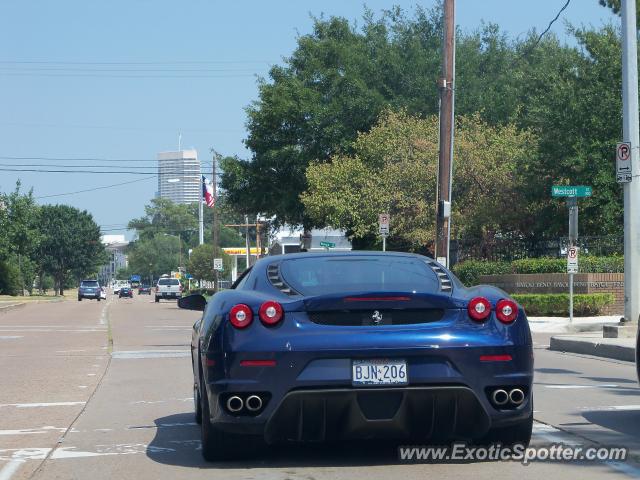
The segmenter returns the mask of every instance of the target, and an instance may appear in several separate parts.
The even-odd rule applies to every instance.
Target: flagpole
[[[204,179],[201,174],[201,180],[199,200],[199,208],[198,212],[199,216],[199,245],[204,245],[204,230],[203,207],[204,185]]]

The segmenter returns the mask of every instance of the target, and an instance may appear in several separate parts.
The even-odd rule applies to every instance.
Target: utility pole
[[[215,152],[212,152],[212,186],[214,202],[212,210],[213,217],[212,230],[213,255],[214,259],[218,257],[219,247],[218,222],[217,207],[218,209],[217,200],[217,181],[216,170],[217,156]],[[214,294],[218,292],[219,275],[219,271],[214,268]]]
[[[260,259],[262,252],[262,246],[261,237],[259,216],[256,216],[256,246],[257,250],[256,259]]]
[[[248,269],[250,266],[250,247],[249,230],[248,215],[245,215],[245,235],[246,257],[246,268]]]
[[[453,154],[454,120],[454,90],[455,68],[455,0],[443,0],[444,21],[443,30],[442,75],[439,81],[440,98],[439,131],[439,152],[437,198],[437,215],[435,251],[436,260],[448,268],[449,264],[450,222]]]
[[[201,174],[200,183],[200,191],[198,207],[198,213],[199,235],[199,245],[204,245],[204,226],[203,207],[204,185],[204,179]]]
[[[631,182],[624,184],[624,288],[625,292],[624,309],[625,322],[638,322],[640,311],[640,273],[637,268],[640,257],[640,188],[638,147],[640,148],[639,130],[638,95],[637,38],[636,13],[636,0],[622,0],[622,91],[623,113],[623,140],[631,143]]]

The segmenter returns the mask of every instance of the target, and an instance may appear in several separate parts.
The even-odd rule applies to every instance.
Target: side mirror
[[[205,297],[199,294],[194,294],[185,297],[181,297],[178,301],[178,307],[182,309],[194,310],[199,311],[204,311],[207,304]]]

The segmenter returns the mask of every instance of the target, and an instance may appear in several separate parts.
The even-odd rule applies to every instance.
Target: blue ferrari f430
[[[251,438],[269,442],[320,442],[353,439],[383,439],[401,442],[442,443],[451,441],[516,443],[529,444],[533,419],[532,381],[533,373],[532,341],[525,312],[503,290],[490,286],[464,287],[450,271],[428,257],[404,253],[353,252],[345,253],[306,253],[265,257],[247,270],[231,289],[216,293],[207,304],[203,296],[194,295],[180,299],[181,308],[205,311],[194,327],[191,345],[196,419],[201,424],[203,456],[208,460],[230,459],[245,454]]]

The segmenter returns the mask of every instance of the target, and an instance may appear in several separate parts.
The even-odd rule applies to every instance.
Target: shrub
[[[453,267],[453,271],[463,284],[467,286],[475,285],[479,283],[479,277],[482,275],[492,275],[512,273],[510,269],[510,263],[506,262],[494,262],[474,260],[469,260],[462,263],[457,264]]]
[[[470,286],[479,284],[481,275],[523,274],[566,273],[566,258],[532,258],[516,260],[512,262],[497,262],[470,260],[457,264],[453,267],[453,271],[463,284]],[[599,257],[585,255],[579,258],[579,273],[624,273],[624,258],[621,256]]]
[[[569,316],[569,294],[513,294],[512,296],[525,310],[528,316]],[[578,294],[574,295],[574,315],[579,316],[592,316],[599,315],[605,307],[612,304],[615,300],[614,294],[609,293],[599,293],[595,294]]]
[[[0,293],[2,294],[15,296],[20,294],[21,286],[20,273],[17,265],[8,261],[0,261]]]

